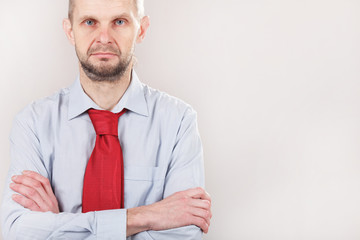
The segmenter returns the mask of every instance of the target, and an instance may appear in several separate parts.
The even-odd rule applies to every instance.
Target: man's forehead
[[[74,16],[80,17],[85,15],[89,15],[100,16],[104,14],[109,15],[117,15],[122,14],[135,15],[137,10],[135,5],[134,0],[75,0]]]

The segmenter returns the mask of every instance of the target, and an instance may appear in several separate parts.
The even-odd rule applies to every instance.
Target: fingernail
[[[12,175],[12,180],[16,180],[17,176],[15,174],[13,177]]]
[[[15,185],[15,183],[10,183],[10,187],[13,188]]]

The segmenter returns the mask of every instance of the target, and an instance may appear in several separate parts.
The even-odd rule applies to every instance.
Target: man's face
[[[118,80],[124,73],[132,62],[135,44],[139,37],[140,23],[137,14],[137,10],[133,0],[75,0],[75,7],[73,12],[72,27],[73,44],[75,44],[76,52],[82,68],[87,76],[91,79],[97,81],[111,81]]]

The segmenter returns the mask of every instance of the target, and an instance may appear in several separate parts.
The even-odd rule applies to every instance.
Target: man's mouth
[[[117,55],[111,52],[95,52],[97,53],[93,53],[90,55],[98,58],[112,58],[117,56]]]

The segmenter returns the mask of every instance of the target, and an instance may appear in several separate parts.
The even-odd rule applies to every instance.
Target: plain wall
[[[209,240],[261,240],[293,240],[332,239],[351,240],[360,239],[360,40],[360,1],[352,0],[187,0],[180,1],[165,0],[146,1],[146,9],[151,18],[151,25],[145,42],[137,47],[137,57],[139,61],[136,68],[141,80],[155,88],[165,91],[190,103],[198,112],[199,128],[204,146],[207,189],[212,196],[213,204],[213,217],[210,233],[203,238]],[[62,31],[61,22],[67,14],[67,1],[50,1],[0,0],[0,107],[1,111],[0,138],[1,167],[0,172],[0,193],[4,186],[4,181],[10,161],[8,137],[14,115],[32,101],[50,95],[58,89],[70,85],[78,75],[77,61],[73,48],[67,41]]]

